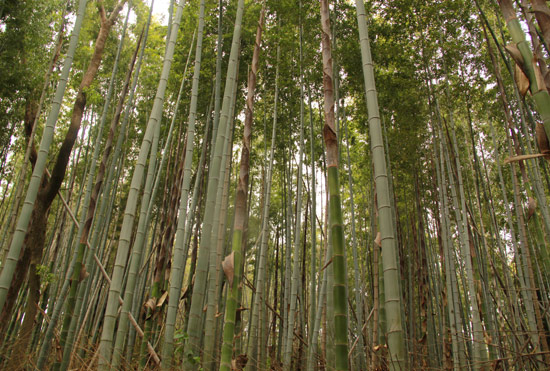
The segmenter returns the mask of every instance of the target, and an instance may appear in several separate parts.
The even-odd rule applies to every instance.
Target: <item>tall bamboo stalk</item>
[[[172,268],[170,274],[170,287],[163,348],[162,367],[166,370],[171,368],[173,355],[173,343],[174,339],[176,315],[180,300],[180,295],[183,278],[183,266],[185,263],[183,250],[185,242],[183,234],[186,227],[187,218],[187,208],[189,196],[191,177],[191,167],[193,156],[195,137],[195,126],[197,110],[199,79],[201,64],[204,23],[204,0],[202,0],[199,6],[199,16],[198,35],[195,56],[195,63],[192,86],[191,99],[188,121],[186,151],[183,169],[183,179],[180,199],[179,214],[178,222],[173,250],[173,257]]]
[[[145,165],[149,154],[155,128],[160,122],[168,78],[172,63],[179,26],[183,10],[184,0],[179,0],[172,31],[169,39],[160,79],[151,114],[149,119],[132,178],[130,190],[128,197],[121,231],[118,245],[117,254],[110,287],[101,338],[99,364],[99,369],[105,370],[110,368],[111,352],[116,320],[118,316],[119,298],[121,292],[125,267],[127,259],[134,222],[138,198],[142,183]]]
[[[379,215],[379,225],[381,237],[383,270],[384,274],[385,306],[389,330],[387,337],[390,359],[390,369],[397,370],[406,368],[405,344],[402,325],[401,302],[401,296],[399,288],[399,271],[397,265],[397,249],[391,211],[390,198],[387,175],[387,166],[384,151],[377,95],[374,74],[373,63],[370,48],[365,8],[362,0],[356,0],[357,17],[360,39],[368,117],[371,146],[374,165],[374,177],[376,186]]]
[[[334,343],[336,356],[335,361],[335,369],[340,370],[348,370],[348,321],[347,316],[348,306],[347,299],[345,241],[338,175],[339,155],[338,140],[334,120],[334,102],[333,73],[331,51],[331,43],[328,0],[321,0],[322,45],[323,68],[324,104],[324,114],[325,122],[323,133],[326,149],[326,156],[328,176],[328,185],[330,201],[329,208],[329,214],[333,254],[334,284],[333,288],[334,296],[334,316],[335,336]]]
[[[241,24],[244,11],[244,0],[239,0],[238,4],[232,43],[226,80],[225,89],[218,131],[208,180],[206,202],[206,206],[201,239],[201,247],[198,252],[196,273],[189,316],[188,330],[189,342],[186,351],[197,356],[200,349],[202,311],[208,274],[208,266],[212,237],[212,225],[214,213],[222,155],[225,139],[226,128],[229,124],[234,87],[236,83],[238,62],[240,46]]]

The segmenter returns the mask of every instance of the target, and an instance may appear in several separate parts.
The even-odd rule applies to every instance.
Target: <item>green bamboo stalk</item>
[[[316,303],[318,299],[316,293],[317,281],[316,277],[317,273],[317,260],[316,253],[317,247],[316,224],[317,220],[316,211],[316,176],[314,142],[314,127],[311,95],[308,83],[307,88],[309,107],[310,141],[310,161],[311,173],[310,186],[311,208],[310,212],[311,216],[311,241],[310,292],[310,322],[308,326],[308,350],[306,368],[311,370],[314,355],[317,349],[318,337],[318,330],[315,334],[316,315],[317,307]]]
[[[518,224],[519,243],[514,247],[516,251],[515,255],[519,281],[525,306],[528,313],[529,325],[531,332],[531,337],[534,338],[533,344],[536,350],[538,350],[536,358],[538,362],[542,362],[542,355],[547,363],[549,357],[545,352],[548,346],[544,332],[544,327],[542,320],[537,294],[533,291],[537,289],[534,279],[528,239],[523,212],[521,204],[519,184],[516,173],[516,165],[512,163],[512,169],[511,174],[516,220]],[[509,154],[512,154],[512,150],[511,139],[507,131],[507,142]]]
[[[290,295],[290,304],[288,318],[288,326],[286,335],[287,339],[285,344],[286,346],[283,353],[283,368],[290,371],[291,365],[291,360],[293,348],[294,330],[295,317],[296,317],[300,268],[300,245],[302,233],[301,227],[302,219],[302,197],[303,177],[304,141],[303,116],[304,116],[304,96],[301,65],[300,62],[300,127],[298,163],[296,206],[295,229],[293,249],[293,258],[292,275]],[[263,223],[267,223],[266,219]]]
[[[86,271],[90,273],[90,277],[87,284],[80,286],[76,305],[79,307],[85,307],[89,301],[88,295],[92,287],[97,287],[98,271],[94,258],[102,253],[104,244],[101,240],[107,238],[108,227],[110,224],[112,205],[116,194],[116,186],[120,177],[116,175],[116,164],[121,163],[118,167],[118,173],[122,170],[121,148],[127,134],[128,124],[133,103],[140,70],[152,15],[154,0],[151,3],[147,23],[144,29],[141,43],[139,47],[139,57],[135,66],[135,72],[130,85],[128,100],[124,109],[124,113],[113,155],[113,159],[107,170],[107,162],[109,157],[111,142],[105,149],[100,167],[100,171],[107,171],[107,174],[102,192],[103,196],[100,200],[100,205],[94,219],[95,224],[92,235],[90,248],[87,254],[85,263]],[[124,102],[124,96],[128,87],[125,82],[112,124],[116,125],[120,116]],[[79,319],[80,333],[85,326],[85,322]],[[114,127],[112,126],[109,136],[114,135]],[[85,316],[85,311],[81,311],[80,317]],[[111,196],[111,190],[114,184],[115,189]],[[128,74],[131,73],[132,68],[129,68]],[[117,182],[112,181],[117,178]],[[99,187],[99,182],[95,187]]]
[[[538,111],[542,119],[547,137],[550,138],[550,96],[544,83],[543,77],[536,63],[530,46],[526,39],[525,34],[517,17],[511,0],[499,0],[498,2],[502,13],[504,17],[513,42],[519,50],[523,61],[521,68],[528,78],[530,84],[529,88],[532,94]]]
[[[223,47],[223,31],[222,27],[223,23],[223,0],[219,0],[218,10],[219,9],[217,36],[217,47],[215,83],[215,90],[214,113],[213,133],[212,140],[212,148],[216,147],[215,146],[215,142],[217,137],[217,131],[220,119],[222,99],[221,94],[222,63]]]
[[[443,254],[442,254],[444,269],[447,298],[447,305],[450,331],[451,335],[451,341],[454,370],[460,370],[459,355],[459,342],[457,338],[456,322],[455,320],[453,295],[451,275],[451,262],[454,266],[454,259],[451,260],[449,256],[448,239],[447,235],[448,231],[446,202],[447,198],[446,191],[445,178],[442,174],[443,165],[442,161],[442,150],[437,151],[436,138],[435,130],[433,136],[433,147],[435,155],[435,163],[439,202],[439,216],[441,228],[441,241]]]
[[[292,230],[291,226],[293,217],[292,216],[292,183],[289,168],[291,166],[286,164],[290,162],[286,160],[286,149],[283,153],[284,158],[282,166],[283,166],[284,178],[284,197],[286,206],[285,211],[285,247],[284,278],[283,311],[283,321],[282,342],[281,346],[283,353],[286,348],[288,329],[288,324],[290,301],[291,273],[291,266]],[[278,86],[276,83],[276,96],[278,100]],[[278,79],[278,74],[276,71],[276,82]],[[277,113],[275,110],[273,114]]]
[[[183,235],[186,227],[187,207],[189,196],[191,177],[191,167],[193,158],[198,95],[200,70],[201,66],[203,33],[204,27],[204,0],[202,0],[199,6],[199,14],[198,35],[195,56],[195,62],[188,122],[186,150],[184,163],[182,187],[181,191],[178,222],[175,239],[174,246],[172,267],[170,275],[170,284],[164,341],[162,357],[163,361],[161,364],[163,369],[167,370],[172,368],[173,346],[177,310],[179,305],[185,260]]]
[[[67,301],[63,326],[60,339],[61,346],[63,347],[63,359],[59,369],[64,370],[68,368],[74,342],[74,337],[77,317],[73,315],[79,312],[80,307],[75,309],[75,304],[77,297],[77,290],[81,280],[80,279],[88,237],[94,216],[96,203],[99,191],[99,187],[93,188],[96,169],[101,145],[103,129],[107,118],[107,114],[109,110],[118,68],[119,61],[123,46],[131,8],[129,3],[127,13],[118,45],[113,68],[106,97],[98,127],[98,132],[91,161],[86,188],[80,222],[78,236],[78,247],[73,249],[77,256],[76,260],[70,268],[73,273],[71,279],[71,286]],[[102,182],[102,174],[98,174],[98,182]]]
[[[133,289],[128,286],[134,284],[135,278],[137,270],[141,264],[141,250],[143,246],[135,246],[135,242],[132,253],[132,259],[135,253],[137,255],[135,261],[130,261],[130,269],[128,272],[128,279],[126,285],[125,296],[131,299],[127,304],[126,300],[122,306],[121,315],[119,322],[111,366],[118,368],[128,325],[127,322],[128,313],[130,312],[133,300]],[[156,153],[160,132],[160,126],[156,126],[152,144],[152,148],[155,152],[151,151],[151,156],[149,160],[148,170],[142,203],[142,208],[147,208],[148,201],[150,201],[151,184],[154,177],[156,161]],[[154,341],[151,336],[153,323],[152,318],[154,311],[149,307],[147,311],[144,329],[144,336],[141,341],[141,358],[140,367],[148,360],[147,353],[147,343],[150,339],[153,343]],[[158,300],[162,294],[162,282],[154,281],[151,290],[151,299]],[[157,245],[163,245],[165,236],[161,235],[158,240]],[[151,242],[149,251],[153,251],[154,241]],[[144,275],[143,280],[149,280],[148,275]],[[158,218],[166,218],[164,216]],[[166,185],[168,188],[168,181]],[[160,255],[162,253],[156,252]]]
[[[214,152],[213,151],[214,158],[210,169],[207,189],[206,206],[202,232],[201,247],[198,253],[195,283],[193,287],[192,301],[189,316],[188,330],[189,342],[186,351],[188,354],[197,355],[200,349],[201,321],[202,313],[208,270],[209,250],[211,246],[212,236],[212,227],[217,191],[218,179],[220,172],[221,160],[225,138],[225,132],[230,120],[230,111],[233,99],[233,93],[237,75],[237,66],[239,55],[242,17],[244,12],[244,0],[239,0],[238,4],[232,43],[221,114]]]
[[[118,316],[119,297],[122,289],[124,270],[126,263],[135,216],[135,212],[143,178],[143,174],[155,128],[160,122],[169,72],[171,67],[178,31],[183,10],[184,0],[179,0],[170,40],[166,41],[171,45],[167,49],[164,60],[162,72],[152,110],[146,129],[133,175],[118,245],[117,254],[114,267],[103,327],[100,346],[99,369],[104,370],[109,369],[115,324]]]
[[[153,183],[156,166],[160,132],[160,125],[157,125],[151,147],[151,154],[149,160],[143,195],[142,197],[140,215],[138,223],[138,227],[128,270],[121,314],[115,339],[115,344],[111,363],[111,367],[115,369],[120,368],[120,364],[123,351],[124,343],[127,337],[129,316],[134,300],[134,292],[136,288],[138,269],[141,264],[143,248],[146,239],[145,230],[150,218],[151,212],[150,205],[155,196],[156,189],[153,191]],[[176,102],[176,106],[171,123],[162,160],[164,160],[167,148],[170,144],[174,125],[178,110],[178,106],[184,79],[183,79]],[[157,180],[160,178],[160,174],[162,170],[162,164],[159,165]],[[128,358],[125,362],[131,362]]]
[[[511,317],[512,331],[515,331],[522,322],[518,305],[519,301],[517,295],[516,290],[512,288],[513,281],[507,259],[502,240],[500,238],[498,225],[493,206],[492,211],[492,221],[493,227],[497,241],[499,254],[505,276],[506,287],[504,289],[504,297],[507,298],[510,307]],[[487,44],[488,51],[500,93],[500,99],[504,108],[504,112],[507,122],[511,122],[511,118],[508,109],[508,101],[499,67],[486,31],[484,26],[484,33]],[[485,23],[498,47],[510,73],[512,72],[508,62],[505,56],[502,52],[495,34],[488,21],[481,7],[478,6],[479,10]],[[516,234],[515,235],[510,209],[506,208],[506,214],[507,225],[509,226],[512,245],[517,247]],[[504,204],[508,204],[508,198],[504,186],[499,156],[496,156],[496,161]],[[512,345],[516,353],[521,347],[519,338],[515,335]],[[493,145],[496,151],[496,140],[494,134],[494,130],[491,121],[488,122],[491,129],[491,136],[493,141]],[[522,360],[520,359],[517,364],[522,367]],[[487,192],[491,193],[491,188],[489,187]],[[487,175],[486,165],[484,161],[485,170]],[[517,89],[515,89],[517,98],[518,98]],[[488,199],[493,201],[493,196]],[[484,151],[481,153],[484,158]]]
[[[222,254],[219,238],[223,238],[225,234],[225,223],[226,215],[223,211],[223,207],[229,194],[230,167],[231,167],[235,115],[236,93],[237,84],[235,84],[232,98],[229,118],[231,122],[226,127],[224,136],[225,138],[221,159],[220,169],[212,225],[209,258],[208,278],[206,290],[207,295],[206,308],[207,308],[204,323],[204,339],[213,339],[204,342],[202,362],[205,369],[212,370],[218,366],[214,358],[215,334],[217,320],[215,316],[218,311],[218,305],[217,301],[218,297],[217,284],[221,272]]]
[[[243,135],[243,149],[241,153],[241,161],[235,199],[235,212],[232,241],[233,268],[234,274],[232,278],[228,278],[229,283],[225,309],[225,317],[223,332],[223,341],[221,355],[220,370],[229,370],[232,368],[231,363],[233,352],[233,341],[235,330],[236,311],[238,303],[239,290],[241,285],[241,264],[243,252],[242,247],[243,238],[247,217],[247,197],[249,185],[249,167],[254,98],[260,49],[261,37],[265,8],[264,2],[260,16],[256,37],[256,42],[253,54],[252,64],[248,79],[248,90],[246,104],[245,119],[245,123]]]
[[[246,366],[247,370],[257,369],[257,359],[255,350],[259,343],[257,339],[257,332],[259,320],[259,314],[262,303],[265,299],[264,290],[263,291],[267,261],[268,225],[272,174],[276,129],[276,120],[274,119],[273,126],[271,150],[266,177],[264,206],[263,213],[259,260],[256,272],[256,291],[253,299],[249,330],[249,334],[247,352],[249,359]],[[250,68],[248,83],[246,129],[246,139],[243,135],[243,149],[246,145],[246,158],[241,155],[241,167],[239,179],[239,184],[243,182],[239,195],[241,204],[239,210],[243,215],[235,215],[235,220],[239,219],[239,224],[234,224],[234,232],[237,227],[244,232],[244,222],[247,218],[246,211],[247,203],[241,200],[247,198],[248,186],[250,147],[250,139],[252,127],[254,95],[255,91],[263,25],[264,25],[265,5],[265,0],[262,4],[262,9],[260,13],[257,29],[251,69]],[[246,176],[246,181],[240,179]],[[278,94],[277,89],[275,94]]]
[[[335,336],[334,340],[335,354],[335,370],[348,370],[348,322],[347,313],[348,309],[347,296],[347,277],[345,251],[345,241],[339,184],[339,155],[338,140],[334,120],[334,90],[333,86],[330,26],[328,0],[321,0],[322,42],[323,70],[324,98],[324,110],[325,122],[323,133],[325,143],[328,175],[329,202],[329,213],[333,255],[334,284],[333,288],[334,296],[334,318]],[[374,123],[370,123],[371,131]],[[371,114],[371,108],[368,113]]]
[[[149,227],[153,213],[152,211],[154,206],[162,172],[169,156],[176,120],[178,116],[179,106],[186,80],[187,70],[191,55],[196,34],[196,31],[193,36],[177,98],[167,138],[163,149],[160,163],[156,171],[157,175],[155,177],[153,172],[155,169],[153,165],[155,161],[150,160],[149,165],[149,171],[146,180],[146,184],[142,202],[136,237],[132,252],[130,269],[128,276],[124,298],[124,304],[118,330],[116,339],[117,347],[122,347],[125,338],[126,328],[130,331],[127,349],[127,353],[126,362],[130,363],[132,356],[131,351],[133,347],[135,335],[132,327],[128,328],[127,314],[131,312],[136,317],[136,310],[140,302],[140,295],[136,295],[138,268],[142,265],[143,259],[143,248],[148,238]],[[154,179],[154,185],[148,183]]]
[[[183,260],[186,264],[187,261],[190,243],[192,227],[195,219],[195,214],[197,210],[197,206],[201,198],[203,178],[205,167],[206,157],[208,146],[208,141],[209,137],[208,134],[211,126],[212,116],[210,113],[207,118],[205,133],[202,145],[201,155],[195,177],[195,181],[191,203],[188,213],[182,240],[184,245]],[[210,102],[209,107],[207,112],[212,113],[212,106],[215,89],[214,87]],[[185,263],[181,274],[182,278],[185,277],[186,265]],[[189,274],[189,280],[192,280],[192,274]],[[185,322],[183,328],[186,328]],[[195,269],[191,269],[192,273]],[[200,220],[200,217],[196,218]]]
[[[317,347],[318,343],[318,337],[321,326],[321,321],[323,309],[323,306],[325,302],[327,289],[327,277],[328,269],[327,265],[329,265],[332,258],[332,252],[329,245],[329,248],[326,252],[324,264],[323,275],[321,282],[320,289],[320,294],[318,298],[317,305],[315,312],[314,325],[312,332],[311,338],[312,340],[310,344],[311,351],[308,355],[307,366],[306,366],[308,371],[314,370],[317,363],[317,359],[321,358],[318,353]]]
[[[233,233],[233,225],[230,224],[233,220],[234,215],[230,215],[229,209],[231,180],[233,165],[232,157],[230,153],[226,153],[226,165],[224,184],[220,213],[220,219],[216,243],[216,258],[217,266],[215,270],[216,277],[215,284],[215,289],[217,312],[215,322],[214,337],[214,352],[212,356],[216,363],[213,363],[212,369],[218,369],[222,344],[223,326],[224,321],[223,314],[225,311],[226,285],[224,285],[224,273],[221,265],[224,257],[228,254],[231,249],[230,243],[226,243],[227,234],[230,238]],[[231,148],[234,148],[235,131],[233,127]],[[238,172],[235,176],[235,185],[238,181]],[[246,244],[246,234],[243,243]],[[230,226],[228,231],[227,226]]]
[[[473,365],[474,371],[480,368],[487,358],[487,351],[484,340],[483,331],[475,286],[474,268],[470,252],[470,240],[468,232],[468,221],[464,188],[458,149],[454,132],[454,127],[451,126],[450,130],[454,153],[455,163],[457,178],[458,196],[454,190],[453,172],[451,166],[450,160],[447,156],[447,163],[449,167],[449,176],[453,198],[454,201],[459,196],[460,201],[461,219],[459,227],[459,235],[461,239],[462,254],[464,259],[469,296],[469,301],[472,313],[473,337]],[[450,124],[454,125],[452,111],[449,111]],[[445,149],[445,140],[443,143]],[[459,219],[457,214],[457,223]],[[446,150],[445,155],[448,156]],[[455,210],[458,211],[455,205]]]
[[[365,85],[365,90],[369,119],[368,118],[374,167],[374,176],[377,192],[379,212],[379,224],[381,236],[383,269],[384,270],[385,304],[388,326],[391,330],[387,335],[390,360],[390,370],[406,368],[405,344],[402,325],[401,302],[401,296],[399,290],[399,271],[397,265],[397,249],[391,211],[386,166],[381,129],[378,103],[374,77],[373,65],[369,42],[365,8],[362,0],[356,0],[357,16],[359,30]]]
[[[351,219],[352,241],[352,251],[354,263],[355,298],[356,302],[357,328],[358,333],[357,336],[359,339],[356,353],[358,356],[358,366],[361,370],[366,368],[366,361],[364,355],[364,343],[362,327],[363,325],[363,314],[362,287],[360,282],[358,262],[357,243],[355,215],[355,207],[353,195],[353,178],[351,164],[349,145],[348,123],[345,120],[344,129],[346,144],[347,163],[348,173],[348,184],[350,196]]]

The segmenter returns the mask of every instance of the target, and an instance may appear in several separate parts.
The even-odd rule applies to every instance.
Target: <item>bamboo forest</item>
[[[549,370],[550,364],[550,7],[546,0],[0,0],[0,370],[475,370]]]

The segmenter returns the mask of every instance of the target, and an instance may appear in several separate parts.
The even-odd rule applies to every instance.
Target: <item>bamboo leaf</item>
[[[150,309],[148,310],[154,311],[156,306],[156,299],[154,298],[149,298],[144,304],[145,308]]]
[[[516,63],[522,70],[525,74],[525,70],[524,61],[520,51],[519,50],[516,45],[516,44],[511,43],[513,44],[507,44],[505,48],[512,58]]]
[[[382,233],[378,232],[374,241],[377,246],[381,247],[381,234]]]
[[[516,64],[515,63],[514,77],[516,84],[521,95],[524,97],[527,93],[528,92],[530,83],[528,78],[520,67]]]
[[[86,268],[84,264],[82,264],[82,266],[79,277],[79,282],[83,281],[85,279],[89,276],[89,272],[86,271]]]
[[[230,287],[231,287],[233,283],[234,271],[234,252],[231,253],[231,254],[226,257],[222,263],[222,268],[228,280]]]
[[[165,291],[159,299],[157,304],[156,305],[157,309],[158,308],[162,307],[166,300],[168,296],[168,291]]]

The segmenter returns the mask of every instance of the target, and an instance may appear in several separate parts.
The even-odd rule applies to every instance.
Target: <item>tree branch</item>
[[[98,10],[100,17],[102,23],[106,21],[107,20],[105,10],[104,5],[102,0],[98,0],[97,3],[98,1],[97,7],[98,5]]]
[[[126,2],[126,0],[120,0],[114,8],[109,17],[108,20],[110,23],[114,24],[115,21],[118,16],[119,12],[121,11],[123,7]]]

